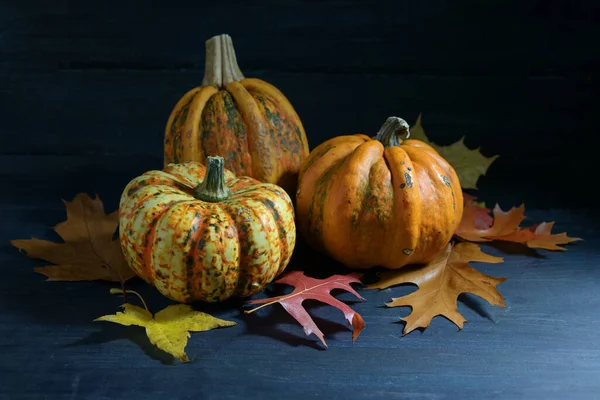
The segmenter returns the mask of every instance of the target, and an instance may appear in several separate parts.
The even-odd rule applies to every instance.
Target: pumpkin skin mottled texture
[[[202,164],[195,162],[168,165],[162,170],[149,171],[131,180],[122,193],[119,210],[120,226],[119,236],[124,255],[134,272],[165,296],[181,303],[222,301],[232,297],[247,297],[261,290],[285,269],[289,262],[296,242],[296,233],[293,204],[285,191],[276,185],[261,182],[249,177],[237,177],[230,171],[223,168],[223,158],[209,157],[208,169]],[[198,194],[204,183],[205,175],[215,177],[220,190],[217,194],[227,198],[205,200]]]
[[[293,198],[295,191],[300,166],[309,153],[307,138],[300,118],[284,94],[274,86],[260,79],[244,77],[238,67],[231,39],[228,35],[219,35],[208,40],[206,44],[207,49],[205,75],[202,85],[189,90],[177,103],[171,113],[165,129],[164,152],[164,165],[189,161],[205,163],[207,155],[219,155],[225,159],[225,167],[239,176],[249,176],[264,182],[273,183],[283,187]]]
[[[408,264],[421,264],[431,261],[447,244],[457,228],[463,214],[463,195],[456,172],[432,147],[419,140],[401,140],[400,136],[408,134],[408,124],[400,118],[390,117],[375,138],[360,134],[335,137],[322,143],[311,151],[300,172],[296,202],[297,228],[312,247],[327,254],[351,268],[362,269],[378,266],[396,270]]]

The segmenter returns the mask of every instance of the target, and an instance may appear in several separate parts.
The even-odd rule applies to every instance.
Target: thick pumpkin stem
[[[410,138],[409,124],[402,118],[392,116],[388,118],[380,129],[375,138],[383,144],[385,148],[393,146],[399,146],[403,140]]]
[[[206,48],[205,63],[205,73],[202,84],[205,86],[212,85],[222,87],[234,81],[240,81],[245,78],[238,65],[232,40],[230,36],[226,34],[221,34],[208,39],[205,43]]]
[[[208,162],[206,172],[204,179],[194,190],[194,197],[200,200],[211,202],[218,202],[227,199],[231,194],[231,190],[225,185],[224,168],[224,159],[219,156],[208,156]]]

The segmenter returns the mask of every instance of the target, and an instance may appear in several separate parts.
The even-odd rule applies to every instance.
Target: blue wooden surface
[[[278,398],[377,399],[600,399],[600,241],[595,197],[588,192],[596,178],[595,146],[599,55],[598,3],[590,1],[541,1],[447,2],[273,1],[167,2],[150,6],[143,2],[0,1],[0,205],[0,399],[274,399]],[[109,211],[116,208],[122,187],[135,175],[161,166],[163,129],[172,106],[184,92],[202,80],[204,39],[224,31],[232,35],[242,71],[275,84],[290,98],[304,122],[311,147],[338,134],[375,131],[388,115],[401,115],[411,122],[423,111],[425,127],[432,138],[445,145],[466,134],[469,147],[481,146],[485,155],[501,154],[480,183],[479,197],[491,204],[497,201],[505,208],[525,202],[529,222],[556,220],[555,230],[584,238],[564,252],[524,251],[520,246],[483,246],[486,251],[506,258],[503,264],[473,264],[488,275],[509,277],[498,289],[506,298],[507,309],[493,307],[471,294],[460,296],[459,309],[469,321],[462,331],[438,316],[427,330],[402,336],[399,319],[410,312],[408,308],[386,309],[383,302],[413,290],[410,286],[361,293],[368,301],[352,303],[368,325],[355,344],[339,310],[308,303],[330,346],[326,351],[277,305],[246,316],[239,301],[197,308],[239,323],[236,327],[193,334],[186,351],[195,361],[182,366],[151,346],[142,329],[91,321],[100,315],[116,312],[121,300],[108,294],[109,283],[49,283],[32,268],[44,263],[26,258],[7,242],[11,239],[32,237],[55,238],[49,228],[66,217],[60,199],[71,199],[77,192],[99,193]],[[290,268],[302,268],[317,276],[346,271],[332,261],[315,254],[300,241]],[[133,280],[131,287],[141,292],[155,311],[169,303],[151,288]],[[266,294],[280,293],[283,288],[273,285]],[[354,302],[353,297],[342,293],[339,298]]]

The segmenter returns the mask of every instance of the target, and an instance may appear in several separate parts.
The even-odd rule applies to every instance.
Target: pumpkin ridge
[[[177,153],[181,147],[179,144],[179,140],[181,129],[178,129],[182,123],[182,121],[186,120],[189,110],[189,106],[193,99],[196,93],[200,91],[201,87],[195,87],[183,95],[177,102],[170,114],[165,128],[164,149],[164,157],[163,162],[165,166],[171,162],[176,162],[180,159]]]
[[[186,271],[185,292],[187,292],[187,298],[193,298],[199,291],[196,287],[197,281],[195,278],[194,269],[194,265],[196,265],[198,257],[197,252],[198,246],[204,226],[205,219],[199,211],[196,211],[192,226],[188,232],[191,242],[189,250],[185,261],[186,265]]]
[[[225,230],[223,226],[229,227],[234,224],[230,217],[223,208],[221,203],[200,203],[205,205],[203,230],[200,231],[200,237],[196,243],[195,262],[194,272],[198,275],[192,280],[197,284],[196,291],[191,292],[193,297],[200,296],[210,302],[219,301],[229,297],[233,294],[234,286],[231,276],[235,273],[237,263],[227,251],[226,244],[240,247],[235,236],[231,237],[231,232]],[[235,240],[230,243],[227,239]]]
[[[250,93],[254,91],[261,93],[274,102],[277,107],[275,108],[283,109],[288,120],[296,127],[295,132],[297,139],[300,141],[301,145],[302,158],[306,158],[309,153],[309,146],[304,127],[301,120],[296,111],[285,95],[276,87],[268,82],[253,78],[247,78],[240,82]]]
[[[334,179],[324,178],[331,186],[327,188],[328,196],[322,209],[328,217],[329,223],[325,224],[323,216],[323,236],[331,238],[325,247],[330,255],[339,254],[341,259],[348,264],[355,264],[360,263],[359,259],[362,249],[365,245],[363,231],[360,227],[360,222],[368,212],[368,205],[371,200],[370,174],[373,166],[381,156],[383,149],[380,143],[370,140],[360,144],[342,158],[337,160]]]
[[[249,147],[249,132],[242,114],[236,107],[235,98],[226,90],[221,90],[213,96],[207,103],[198,122],[199,138],[199,151],[202,155],[202,159],[205,163],[208,156],[217,155],[222,156],[225,160],[225,167],[240,176],[244,171],[254,174],[254,164]]]
[[[232,222],[233,236],[237,238],[238,246],[237,245],[238,250],[236,258],[238,267],[235,282],[233,285],[233,296],[240,296],[243,292],[242,287],[245,283],[247,281],[244,266],[246,262],[244,254],[247,254],[247,234],[248,230],[247,226],[241,226],[245,222],[240,218],[244,213],[249,211],[238,201],[232,201],[231,197],[227,201],[222,203],[221,205],[223,212],[229,216]]]
[[[208,103],[218,91],[214,86],[203,86],[193,97],[189,106],[190,111],[187,114],[184,125],[179,128],[182,144],[178,147],[182,149],[182,160],[189,161],[203,161],[201,156],[199,147],[201,142],[201,137],[200,122],[205,108]]]
[[[270,282],[275,276],[277,270],[273,271],[273,268],[268,268],[269,265],[273,265],[272,255],[274,247],[277,247],[277,254],[281,255],[280,245],[275,239],[273,234],[268,234],[271,232],[270,219],[266,217],[268,209],[257,197],[248,197],[240,200],[239,204],[243,211],[238,217],[236,228],[243,233],[244,242],[240,239],[240,246],[243,246],[245,259],[240,260],[239,266],[244,268],[239,275],[241,279],[236,288],[236,295],[244,297],[253,294],[261,287],[264,282]],[[246,212],[245,219],[240,219],[244,214]],[[276,261],[281,262],[281,256]]]
[[[413,162],[403,146],[393,146],[385,149],[384,157],[390,170],[393,195],[393,213],[397,216],[392,230],[393,234],[385,256],[386,263],[384,266],[391,267],[415,258],[416,248],[420,239],[419,225],[421,221],[422,211],[420,193],[420,183],[414,179],[414,166]],[[397,250],[399,246],[401,250],[400,256]]]
[[[307,154],[304,148],[306,145],[298,140],[303,140],[299,130],[298,126],[289,115],[286,115],[279,105],[267,94],[255,91],[247,91],[255,99],[259,112],[264,118],[267,141],[270,143],[269,148],[271,153],[279,154],[277,162],[273,164],[272,179],[276,184],[285,188],[293,193],[297,185],[297,177],[302,161],[306,158]]]
[[[323,235],[324,209],[327,193],[326,187],[330,183],[329,179],[339,168],[340,162],[330,164],[326,170],[324,170],[315,183],[314,190],[309,209],[309,216],[307,229],[311,236],[315,236],[320,241],[322,241]],[[314,206],[318,205],[317,213],[318,213],[317,219],[315,221],[315,213]],[[344,159],[350,155],[350,152]]]
[[[275,201],[261,196],[261,201],[269,210],[275,218],[276,226],[278,231],[279,241],[280,260],[280,264],[275,276],[279,275],[283,270],[291,257],[291,249],[290,244],[288,241],[288,232],[284,225],[285,210],[279,211],[277,207],[281,204],[281,199],[274,191],[268,190],[275,197]]]
[[[433,251],[449,241],[458,223],[454,218],[456,213],[457,201],[457,196],[452,186],[445,183],[443,177],[447,177],[449,171],[446,171],[444,167],[445,161],[442,165],[439,159],[433,154],[427,151],[419,151],[407,145],[405,149],[413,161],[415,168],[415,172],[422,174],[420,180],[423,184],[425,177],[429,181],[425,188],[435,187],[437,192],[449,190],[452,196],[438,196],[438,200],[427,209],[422,215],[424,219],[420,225],[421,227],[420,232],[422,236],[432,238],[429,242],[421,241],[422,245],[419,250],[419,254],[429,254]],[[437,232],[432,230],[433,225],[431,222],[431,216],[451,221],[450,225],[439,228]]]
[[[156,228],[161,220],[171,209],[171,208],[183,203],[190,202],[186,200],[182,200],[170,203],[164,203],[162,208],[156,213],[152,213],[152,218],[148,226],[147,231],[142,238],[141,248],[142,260],[142,266],[145,271],[144,275],[149,274],[152,279],[156,279],[156,272],[153,267],[152,258],[152,252],[155,241],[157,239],[156,232]]]
[[[268,131],[266,125],[265,116],[261,114],[256,101],[252,96],[240,82],[235,81],[230,83],[226,86],[226,90],[232,97],[246,129],[247,141],[248,150],[252,164],[252,176],[261,181],[272,181],[274,169],[273,163],[277,160],[271,159],[271,149],[270,144],[266,139]]]

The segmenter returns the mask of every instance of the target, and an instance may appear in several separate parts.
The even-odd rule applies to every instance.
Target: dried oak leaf
[[[97,195],[95,199],[90,198],[87,194],[83,193],[77,195],[71,202],[63,201],[66,207],[67,220],[56,225],[54,229],[65,242],[59,243],[37,239],[12,240],[11,244],[23,251],[31,258],[42,259],[56,265],[36,267],[35,271],[47,276],[49,281],[73,281],[102,280],[113,281],[122,283],[135,276],[125,260],[118,240],[112,240],[118,225],[118,211],[106,215],[102,202]]]
[[[337,308],[343,312],[349,324],[353,326],[352,342],[356,340],[365,325],[361,316],[346,304],[330,295],[330,291],[334,289],[341,289],[350,292],[358,298],[364,300],[349,284],[354,283],[360,283],[360,275],[353,273],[346,275],[334,275],[326,279],[321,280],[305,276],[302,271],[292,271],[275,282],[294,286],[295,290],[290,294],[269,298],[251,300],[247,304],[263,304],[255,309],[244,311],[248,314],[268,305],[278,303],[302,325],[307,336],[313,333],[319,338],[323,345],[327,347],[323,334],[302,305],[303,300],[314,299]]]
[[[473,199],[466,200],[462,219],[456,231],[455,235],[465,240],[473,242],[483,242],[495,240],[522,243],[531,248],[537,248],[549,250],[566,250],[562,245],[583,239],[568,237],[566,233],[554,234],[550,233],[555,222],[544,222],[522,229],[520,225],[524,218],[524,204],[505,212],[497,205],[493,210],[493,217],[488,214],[490,210],[478,206],[473,203]],[[491,221],[485,218],[484,214],[490,217]]]
[[[457,299],[460,294],[466,292],[474,294],[486,300],[491,304],[505,308],[504,299],[495,287],[507,278],[496,278],[488,276],[472,268],[467,262],[472,261],[494,263],[503,262],[503,258],[493,256],[483,253],[477,244],[465,242],[454,245],[449,244],[434,260],[423,266],[410,267],[397,270],[389,270],[382,273],[379,281],[368,286],[367,289],[383,289],[392,286],[407,283],[412,283],[418,285],[418,290],[400,298],[393,298],[391,302],[385,304],[389,307],[408,306],[412,308],[411,314],[403,319],[406,323],[402,334],[407,334],[418,328],[427,328],[434,317],[440,315],[447,318],[462,329],[466,320],[457,310]]]
[[[420,113],[416,122],[410,129],[410,138],[420,140],[430,145],[454,168],[458,176],[463,189],[476,189],[478,180],[480,176],[485,175],[489,167],[499,156],[486,157],[482,155],[479,148],[473,150],[466,147],[464,143],[464,136],[456,142],[447,146],[440,146],[430,141],[425,132],[422,126],[422,117]]]
[[[565,250],[565,248],[558,245],[566,244],[583,239],[575,237],[568,237],[566,233],[552,234],[551,232],[554,222],[543,222],[526,228],[521,228],[509,234],[498,236],[486,236],[487,239],[522,243],[531,248],[536,248],[548,250]]]
[[[122,306],[125,312],[117,312],[116,314],[101,316],[93,321],[108,321],[127,326],[134,325],[144,327],[151,343],[183,362],[190,362],[185,350],[191,331],[196,332],[237,325],[232,321],[228,321],[217,318],[205,313],[194,310],[191,306],[182,304],[171,305],[153,315],[146,309],[125,302]]]

